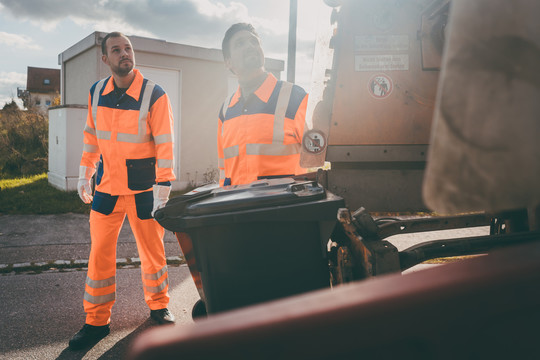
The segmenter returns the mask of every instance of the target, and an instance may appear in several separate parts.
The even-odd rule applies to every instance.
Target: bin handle
[[[325,190],[321,187],[319,185],[316,181],[308,181],[304,182],[291,184],[287,187],[287,191],[292,193],[299,192],[304,190],[308,190],[308,187],[312,188],[321,189]]]

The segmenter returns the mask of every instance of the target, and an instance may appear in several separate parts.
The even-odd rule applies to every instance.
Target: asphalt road
[[[63,214],[59,215],[0,215],[0,359],[12,360],[19,359],[122,359],[138,334],[156,325],[149,318],[149,311],[144,301],[135,242],[127,220],[118,240],[117,263],[117,299],[111,321],[111,334],[88,351],[70,351],[67,347],[69,338],[81,328],[84,323],[82,300],[90,242],[88,216],[79,214]],[[164,239],[169,268],[171,302],[169,307],[177,319],[177,326],[192,323],[191,309],[199,297],[186,265],[184,265],[181,251],[175,236],[167,231]],[[454,237],[485,235],[489,232],[487,226],[467,229],[438,231],[426,233],[397,235],[387,239],[400,250],[424,241]],[[425,267],[436,266],[420,264],[406,271],[417,271]]]
[[[19,360],[37,359],[41,360],[56,359],[123,359],[130,345],[138,334],[156,325],[149,317],[149,311],[144,301],[139,268],[124,268],[117,271],[117,297],[111,320],[111,334],[89,350],[72,351],[67,348],[69,338],[81,328],[85,319],[82,306],[82,298],[84,290],[85,271],[72,271],[64,272],[54,271],[37,274],[0,275],[0,325],[0,359]],[[169,308],[177,319],[177,326],[191,322],[191,308],[199,297],[186,265],[169,267],[171,302]]]
[[[134,239],[127,220],[119,236],[117,255],[117,297],[111,321],[111,334],[88,351],[70,351],[67,347],[70,337],[81,328],[85,320],[82,304],[86,274],[86,265],[90,249],[88,215],[76,214],[55,215],[4,215],[0,217],[0,359],[37,359],[41,360],[56,359],[122,359],[128,347],[138,334],[155,325],[149,317],[149,310],[144,301],[140,271],[137,265],[138,255]],[[169,307],[177,319],[177,326],[192,322],[190,310],[199,297],[186,265],[182,264],[182,254],[175,236],[167,231],[164,239],[169,268],[171,302]]]
[[[89,215],[68,213],[56,215],[0,215],[0,264],[21,264],[27,262],[45,262],[61,260],[87,260],[90,249]],[[135,242],[127,218],[118,239],[117,258],[122,259],[138,256]],[[181,250],[173,233],[166,231],[164,240],[167,256],[181,256]]]

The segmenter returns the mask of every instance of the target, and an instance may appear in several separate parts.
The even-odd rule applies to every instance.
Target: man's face
[[[258,38],[250,32],[245,30],[240,30],[232,36],[229,44],[230,52],[230,58],[226,60],[226,65],[231,71],[237,75],[262,68],[264,64],[264,54]]]
[[[135,65],[135,56],[130,41],[125,37],[122,36],[118,37],[112,37],[108,39],[106,44],[107,54],[102,56],[102,61],[108,65],[113,73],[122,76],[126,76],[132,71]]]

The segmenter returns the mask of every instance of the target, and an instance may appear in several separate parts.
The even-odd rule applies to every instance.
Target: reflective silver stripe
[[[111,138],[111,131],[97,130],[96,129],[96,134],[98,139],[106,140],[110,140]]]
[[[218,158],[218,167],[220,168],[224,168],[225,164],[225,162],[223,158]]]
[[[158,168],[173,168],[173,160],[167,159],[157,159],[157,164]]]
[[[83,151],[91,153],[95,153],[99,152],[99,148],[97,146],[89,144],[84,144],[83,147]]]
[[[98,296],[93,296],[85,292],[84,296],[84,300],[93,304],[103,304],[112,301],[114,301],[116,297],[114,292],[109,294]]]
[[[301,144],[291,144],[275,143],[271,144],[246,144],[246,155],[262,155],[281,156],[285,156],[299,154],[301,149]]]
[[[301,144],[297,143],[289,144],[283,144],[285,137],[284,125],[286,112],[290,98],[293,84],[288,82],[283,82],[277,101],[274,119],[273,132],[273,139],[272,144],[246,144],[246,155],[260,155],[281,156],[285,156],[299,154],[301,150]]]
[[[167,265],[165,265],[162,269],[155,273],[151,274],[144,273],[143,275],[143,279],[146,280],[158,280],[165,274],[167,274],[168,270]],[[152,286],[144,285],[144,286],[146,290],[147,291],[151,293],[157,293],[163,290],[169,283],[168,277],[166,277],[159,286]]]
[[[106,79],[101,79],[95,87],[92,102],[92,115],[95,127],[97,124],[97,118],[96,120],[98,104],[99,102],[100,92],[104,85]],[[92,129],[87,126],[84,130],[91,134],[96,135],[98,139],[107,140],[111,140],[111,132],[107,131]]]
[[[286,111],[290,100],[293,84],[288,82],[283,82],[277,100],[274,118],[272,144],[246,144],[246,155],[253,155],[285,156],[299,154],[301,149],[301,144],[297,143],[289,144],[283,144],[285,137],[285,121]],[[239,149],[237,145],[223,149],[225,160],[239,155]]]
[[[222,169],[220,169],[219,172],[220,179],[225,179],[225,171]]]
[[[228,147],[223,149],[224,154],[224,158],[227,159],[238,156],[239,154],[239,145],[233,145],[235,146]]]
[[[159,280],[163,274],[167,273],[167,265],[165,265],[162,269],[155,273],[151,274],[144,273],[143,275],[143,279],[148,280]]]
[[[104,295],[96,296],[92,296],[86,291],[84,295],[84,300],[85,300],[93,304],[101,304],[115,300],[115,291]],[[86,280],[86,284],[90,287],[94,289],[103,288],[113,285],[115,285],[115,276],[106,279],[100,280],[93,280],[87,276]]]
[[[94,123],[95,124],[96,124],[96,120],[97,110],[100,94],[100,92],[104,85],[106,79],[102,79],[97,83],[93,94],[92,103],[92,116]],[[111,80],[112,82],[112,77]]]
[[[100,288],[106,287],[115,284],[115,276],[106,279],[100,280],[93,280],[87,276],[86,280],[86,284],[95,289]]]
[[[143,143],[148,142],[152,140],[152,136],[149,134],[139,135],[141,134],[136,134],[118,133],[117,136],[117,141],[121,142],[134,143]]]
[[[154,143],[157,145],[161,144],[166,143],[172,142],[172,135],[170,134],[163,134],[154,137]]]
[[[292,83],[287,82],[283,82],[277,101],[274,119],[273,134],[273,144],[279,143],[283,143],[285,137],[284,130],[285,117],[292,89]]]
[[[158,293],[164,290],[169,283],[169,281],[167,277],[160,285],[156,286],[148,286],[146,285],[144,286],[147,292],[154,293]]]
[[[96,131],[95,129],[88,126],[88,124],[86,124],[84,130],[84,132],[86,132],[90,134],[95,136],[96,135]]]
[[[134,143],[143,143],[148,142],[152,140],[152,136],[146,133],[147,125],[146,121],[150,104],[151,97],[155,84],[149,80],[148,80],[145,88],[139,112],[138,129],[138,134],[120,133],[117,134],[117,141],[123,142]]]

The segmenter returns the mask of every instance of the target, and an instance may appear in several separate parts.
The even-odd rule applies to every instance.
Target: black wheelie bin
[[[166,206],[156,212],[155,219],[166,229],[176,234],[207,313],[211,314],[330,286],[327,256],[327,243],[336,224],[338,208],[345,207],[343,199],[327,191],[315,181],[298,181],[291,178],[258,180],[248,185],[232,186],[196,191],[170,199]]]

